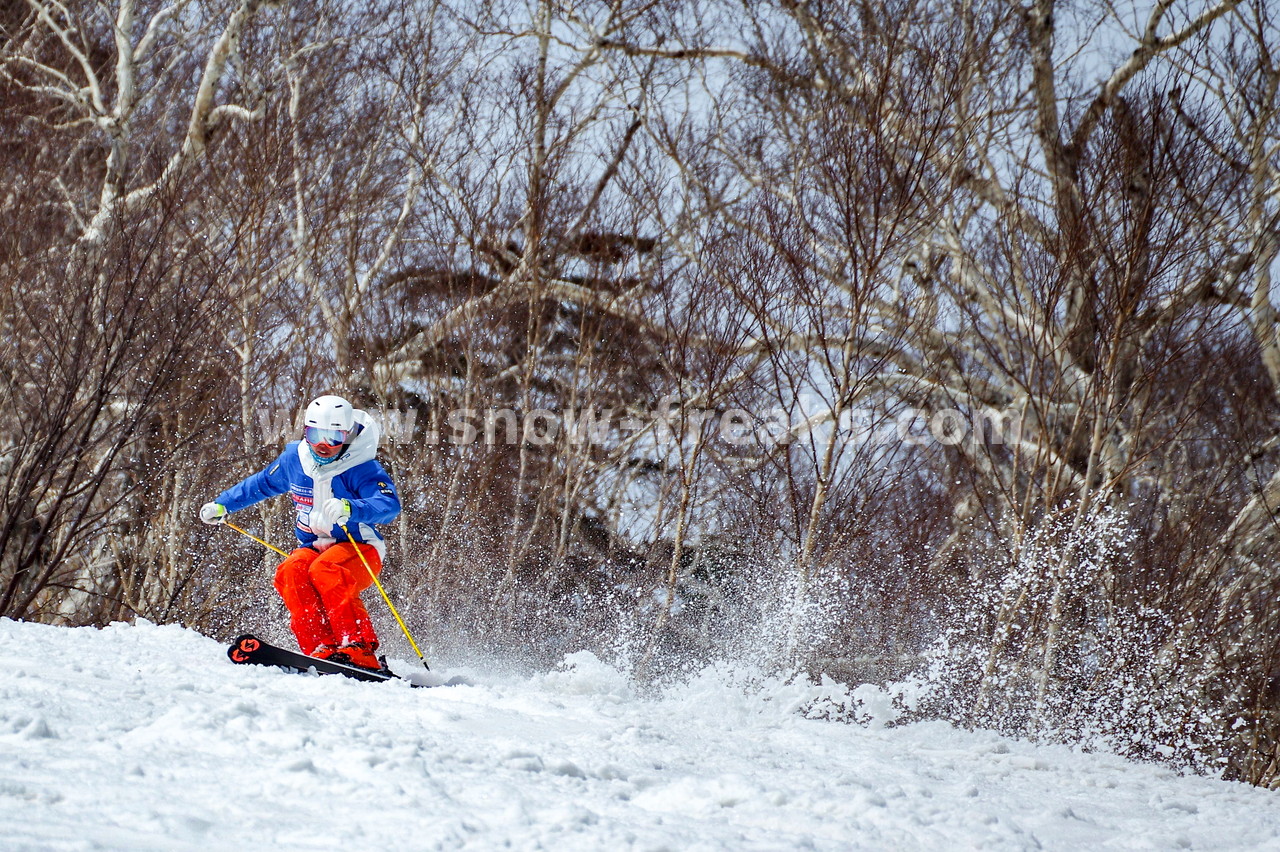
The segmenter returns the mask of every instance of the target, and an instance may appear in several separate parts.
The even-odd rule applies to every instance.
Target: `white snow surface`
[[[885,727],[806,718],[805,708],[856,702],[846,687],[760,676],[721,665],[650,695],[588,652],[572,653],[558,670],[532,676],[467,669],[477,685],[416,689],[401,681],[373,684],[231,664],[222,644],[177,626],[135,625],[71,629],[0,620],[0,850],[546,849],[553,850],[1280,849],[1280,800],[1275,793],[1126,760],[959,730],[940,722]]]

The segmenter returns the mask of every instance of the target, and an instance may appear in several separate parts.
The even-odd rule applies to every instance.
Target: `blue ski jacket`
[[[355,541],[372,545],[385,557],[385,543],[373,525],[392,522],[400,513],[401,505],[393,481],[375,457],[380,435],[377,424],[364,411],[355,412],[358,431],[345,454],[327,465],[317,463],[303,441],[291,442],[273,463],[223,492],[214,500],[233,513],[271,497],[288,493],[294,504],[296,515],[295,533],[301,544],[322,551],[338,541],[347,541],[344,532],[322,509],[330,497],[345,498],[350,502],[351,517],[346,526]]]

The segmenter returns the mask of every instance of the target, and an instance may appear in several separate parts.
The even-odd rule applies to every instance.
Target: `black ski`
[[[398,678],[390,671],[376,671],[356,666],[312,657],[269,644],[250,634],[246,634],[237,638],[228,649],[227,654],[234,663],[272,666],[304,672],[313,669],[319,674],[340,674],[354,679],[371,682],[382,682]]]

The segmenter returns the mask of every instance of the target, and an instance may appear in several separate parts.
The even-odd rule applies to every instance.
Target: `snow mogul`
[[[291,614],[291,629],[303,654],[375,670],[385,669],[375,654],[380,643],[360,594],[381,570],[386,545],[374,525],[392,522],[402,508],[392,480],[376,458],[380,429],[371,417],[341,397],[324,394],[310,403],[305,412],[303,440],[290,442],[272,465],[231,487],[200,508],[199,519],[208,524],[221,524],[230,514],[287,491],[296,509],[295,533],[300,543],[278,566],[273,583]]]

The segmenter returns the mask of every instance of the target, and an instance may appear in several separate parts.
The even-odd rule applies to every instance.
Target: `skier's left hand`
[[[344,526],[349,520],[351,516],[351,508],[349,500],[338,498],[330,498],[324,502],[323,509],[325,514],[335,525]]]

